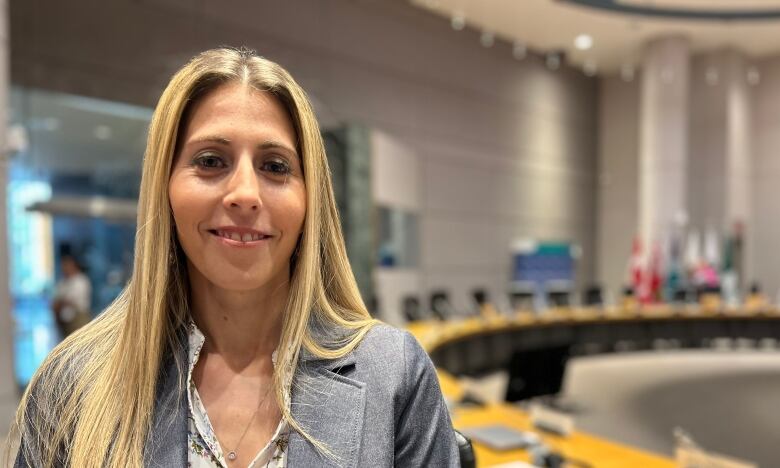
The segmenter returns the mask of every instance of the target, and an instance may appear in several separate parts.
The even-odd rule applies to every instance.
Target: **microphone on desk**
[[[565,466],[577,466],[583,468],[594,468],[588,463],[583,461],[565,457],[561,453],[553,451],[548,447],[541,443],[530,447],[529,451],[533,465],[544,468],[562,468]]]

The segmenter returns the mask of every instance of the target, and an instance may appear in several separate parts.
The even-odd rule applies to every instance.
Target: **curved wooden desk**
[[[684,346],[700,346],[708,340],[720,337],[759,339],[764,338],[780,338],[780,311],[773,309],[736,309],[716,311],[696,308],[676,308],[663,306],[630,311],[581,309],[577,310],[553,310],[539,316],[523,312],[510,317],[495,316],[472,318],[448,322],[428,321],[408,324],[407,328],[428,352],[436,365],[442,390],[448,400],[459,401],[463,395],[463,390],[449,369],[465,374],[472,373],[469,366],[485,359],[478,353],[486,353],[488,363],[497,368],[505,364],[506,355],[490,355],[497,349],[511,352],[526,347],[543,347],[547,343],[566,342],[575,347],[591,343],[602,346],[602,352],[612,352],[621,340],[638,341],[638,349],[645,348],[648,339],[676,339]],[[584,433],[576,431],[566,438],[542,433],[544,443],[566,456],[589,463],[595,467],[675,467],[675,463],[670,459]],[[499,423],[520,430],[533,430],[528,413],[506,402],[478,407],[456,407],[453,414],[454,427],[462,428]],[[530,461],[525,450],[495,451],[475,441],[474,446],[479,466],[488,466],[516,461]],[[465,357],[466,366],[453,365]],[[477,364],[477,370],[485,370]]]
[[[454,375],[472,375],[507,367],[513,353],[518,351],[564,345],[570,347],[572,356],[612,352],[618,350],[650,350],[660,340],[668,341],[678,348],[694,348],[706,346],[713,340],[719,338],[748,339],[756,342],[765,338],[780,340],[780,312],[776,309],[737,309],[711,310],[687,307],[656,306],[656,307],[632,310],[561,309],[548,311],[540,315],[520,312],[510,317],[497,315],[474,317],[447,322],[431,321],[409,323],[407,328],[429,353],[436,366]]]

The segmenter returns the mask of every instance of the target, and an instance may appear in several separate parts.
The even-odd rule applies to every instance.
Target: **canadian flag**
[[[648,272],[647,273],[647,280],[648,284],[644,292],[647,295],[641,298],[643,303],[650,303],[659,301],[661,297],[662,275],[661,268],[662,270],[661,248],[659,244],[655,243],[652,253]]]

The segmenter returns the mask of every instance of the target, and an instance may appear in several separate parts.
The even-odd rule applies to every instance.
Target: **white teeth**
[[[228,239],[241,242],[246,242],[257,241],[261,239],[265,238],[265,236],[261,234],[255,233],[247,233],[243,234],[218,230],[216,232],[218,236]]]

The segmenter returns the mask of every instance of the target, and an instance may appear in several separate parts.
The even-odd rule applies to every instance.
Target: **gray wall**
[[[725,206],[726,196],[723,192],[726,179],[727,125],[727,84],[723,71],[726,65],[722,54],[710,53],[692,58],[690,88],[691,103],[689,148],[688,201],[689,225],[700,232],[711,227],[718,230],[727,228]],[[707,83],[705,77],[708,69],[718,71],[718,80]]]
[[[632,241],[638,231],[639,137],[639,80],[637,76],[632,82],[626,82],[617,77],[604,77],[600,83],[598,172],[599,176],[598,192],[597,227],[597,278],[615,298],[628,280],[628,262],[632,247]]]
[[[287,67],[312,96],[324,127],[350,121],[363,123],[408,146],[420,160],[421,208],[421,291],[444,286],[456,293],[456,302],[465,304],[467,291],[485,285],[495,294],[505,287],[509,274],[509,244],[516,235],[580,243],[585,253],[579,267],[581,281],[591,281],[594,272],[597,82],[574,70],[548,71],[537,56],[518,62],[512,59],[510,45],[498,44],[490,50],[480,46],[477,31],[454,32],[446,19],[436,17],[396,0],[332,1],[321,0],[205,2],[170,0],[44,2],[40,0],[12,0],[12,81],[19,84],[152,106],[170,74],[196,51],[222,44],[245,44]]]
[[[780,56],[760,62],[761,81],[753,90],[752,114],[753,134],[752,214],[754,222],[748,238],[748,246],[749,264],[754,275],[749,279],[754,278],[760,281],[772,299],[776,299],[780,290],[780,212],[778,180],[780,180],[780,116]]]

